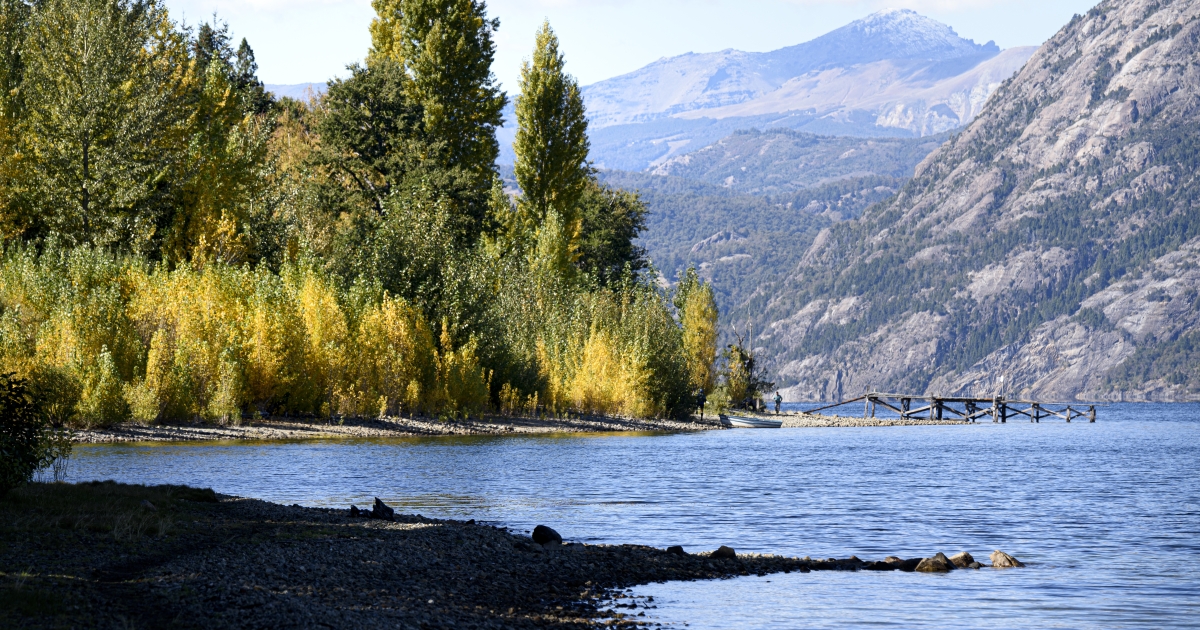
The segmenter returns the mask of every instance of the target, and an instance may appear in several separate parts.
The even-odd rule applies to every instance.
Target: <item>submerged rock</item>
[[[532,538],[534,542],[543,545],[556,545],[562,543],[562,538],[560,534],[550,527],[543,525],[537,525],[532,533]]]
[[[1024,567],[1024,564],[1012,556],[999,550],[996,550],[989,556],[993,567],[998,568],[1011,568]]]
[[[949,557],[949,561],[954,564],[955,567],[960,568],[967,568],[976,561],[974,559],[970,553],[964,551]]]
[[[914,569],[918,572],[948,572],[954,570],[955,566],[943,553],[939,552],[933,557],[922,559]]]
[[[736,559],[736,553],[733,548],[726,546],[721,546],[711,554],[711,558],[728,559]]]

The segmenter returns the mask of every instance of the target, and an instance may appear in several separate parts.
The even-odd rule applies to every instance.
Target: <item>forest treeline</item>
[[[5,244],[0,267],[0,370],[26,380],[56,425],[92,426],[124,421],[202,420],[235,423],[248,414],[366,415],[419,414],[454,417],[484,413],[607,413],[646,417],[686,415],[698,389],[714,389],[718,316],[711,287],[691,274],[672,295],[661,289],[636,238],[647,219],[638,196],[600,184],[588,162],[588,139],[582,99],[548,23],[539,32],[519,84],[515,175],[520,191],[506,190],[496,172],[496,129],[507,101],[491,72],[496,28],[481,0],[376,0],[370,53],[312,102],[273,98],[259,81],[252,47],[219,22],[182,26],[155,0],[0,0],[0,226]]]

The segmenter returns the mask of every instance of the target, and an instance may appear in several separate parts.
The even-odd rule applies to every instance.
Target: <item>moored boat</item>
[[[783,421],[770,419],[720,414],[720,420],[722,425],[729,428],[781,428]]]

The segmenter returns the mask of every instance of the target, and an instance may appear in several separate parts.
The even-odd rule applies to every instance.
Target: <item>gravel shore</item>
[[[379,438],[447,435],[493,435],[608,432],[682,432],[712,430],[722,428],[714,418],[679,421],[667,419],[638,419],[603,416],[580,416],[565,418],[533,418],[489,416],[480,419],[445,421],[427,418],[349,418],[339,423],[312,419],[273,419],[250,421],[237,426],[223,426],[203,424],[185,425],[176,424],[148,425],[125,423],[109,428],[77,431],[74,440],[79,443],[168,442],[241,440],[248,441],[290,440],[333,438]]]
[[[698,580],[786,572],[882,570],[915,570],[919,559],[865,562],[856,558],[819,560],[727,553],[727,557],[634,545],[588,545],[570,542],[542,547],[529,538],[484,524],[399,515],[390,520],[355,517],[347,510],[291,507],[176,487],[143,487],[107,483],[38,485],[10,493],[0,508],[0,627],[225,628],[333,627],[338,628],[579,628],[640,625],[638,609],[655,606],[650,598],[633,600],[622,590],[636,585],[671,580]],[[95,493],[91,503],[109,511],[108,521],[71,510],[83,493]]]

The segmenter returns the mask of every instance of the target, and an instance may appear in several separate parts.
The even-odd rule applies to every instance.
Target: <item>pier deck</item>
[[[1090,423],[1096,422],[1096,405],[1092,404],[1041,402],[1005,398],[1001,396],[987,397],[955,396],[929,396],[873,392],[858,397],[806,411],[811,414],[862,401],[864,405],[864,417],[875,417],[877,406],[891,410],[904,419],[955,420],[974,422],[984,418],[990,418],[992,422],[1001,423],[1023,416],[1036,423],[1045,418],[1060,418],[1069,423],[1074,419],[1086,418]]]

